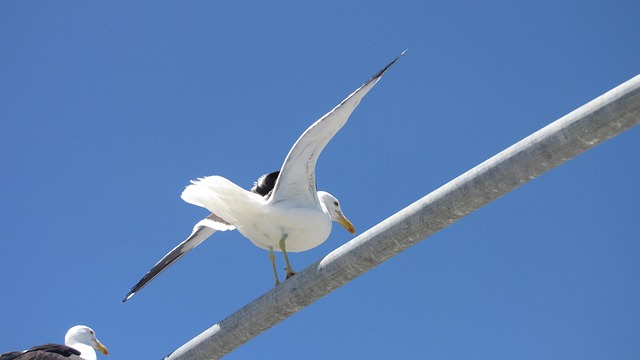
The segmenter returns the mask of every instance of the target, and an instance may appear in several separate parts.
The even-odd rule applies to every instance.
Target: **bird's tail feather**
[[[225,178],[218,176],[209,176],[192,181],[192,184],[186,187],[181,196],[183,200],[191,204],[205,208],[231,224],[235,223],[238,219],[238,213],[251,208],[248,204],[252,201],[256,201],[259,196],[243,189]]]

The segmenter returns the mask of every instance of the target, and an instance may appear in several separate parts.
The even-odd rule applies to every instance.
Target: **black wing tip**
[[[131,288],[131,289],[124,297],[121,301],[123,304],[136,294],[146,283],[141,285],[142,279],[140,282]]]
[[[185,243],[189,242],[193,237],[193,233],[188,239],[184,241],[161,259],[151,270],[138,281],[124,297],[121,301],[123,304],[143,288],[151,281],[163,271],[167,269],[171,265],[186,253],[182,249]],[[202,225],[201,227],[198,229],[202,229]],[[187,252],[193,248],[187,250]]]
[[[374,81],[380,78],[391,66],[395,64],[395,62],[403,56],[409,49],[410,48],[408,48],[403,51],[394,59],[381,70],[373,76],[372,77],[367,83]]]
[[[131,291],[127,293],[121,301],[122,305],[123,304],[128,300],[135,294],[135,292],[137,291],[132,289]]]

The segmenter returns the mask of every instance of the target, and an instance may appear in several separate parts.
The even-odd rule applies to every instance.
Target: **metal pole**
[[[607,140],[640,123],[640,74],[536,132],[468,171],[370,229],[237,311],[182,346],[165,358],[171,360],[218,359],[327,294],[397,254],[472,212],[581,153]]]

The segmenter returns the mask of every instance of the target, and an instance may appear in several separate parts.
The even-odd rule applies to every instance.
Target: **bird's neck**
[[[71,343],[73,344],[68,344],[66,345],[72,347],[75,349],[81,352],[81,353],[80,357],[85,360],[97,360],[97,358],[95,350],[90,346],[85,344],[79,343]]]

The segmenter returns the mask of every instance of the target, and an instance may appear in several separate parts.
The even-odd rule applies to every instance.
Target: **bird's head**
[[[339,201],[332,195],[326,192],[322,191],[318,191],[318,196],[321,204],[325,212],[330,216],[332,220],[337,222],[341,225],[348,231],[353,234],[356,232],[355,228],[351,222],[345,217],[340,207]]]
[[[94,331],[90,328],[86,326],[82,325],[77,325],[69,329],[65,337],[65,345],[73,347],[74,344],[82,344],[87,345],[104,354],[109,355],[108,349],[98,340]]]

